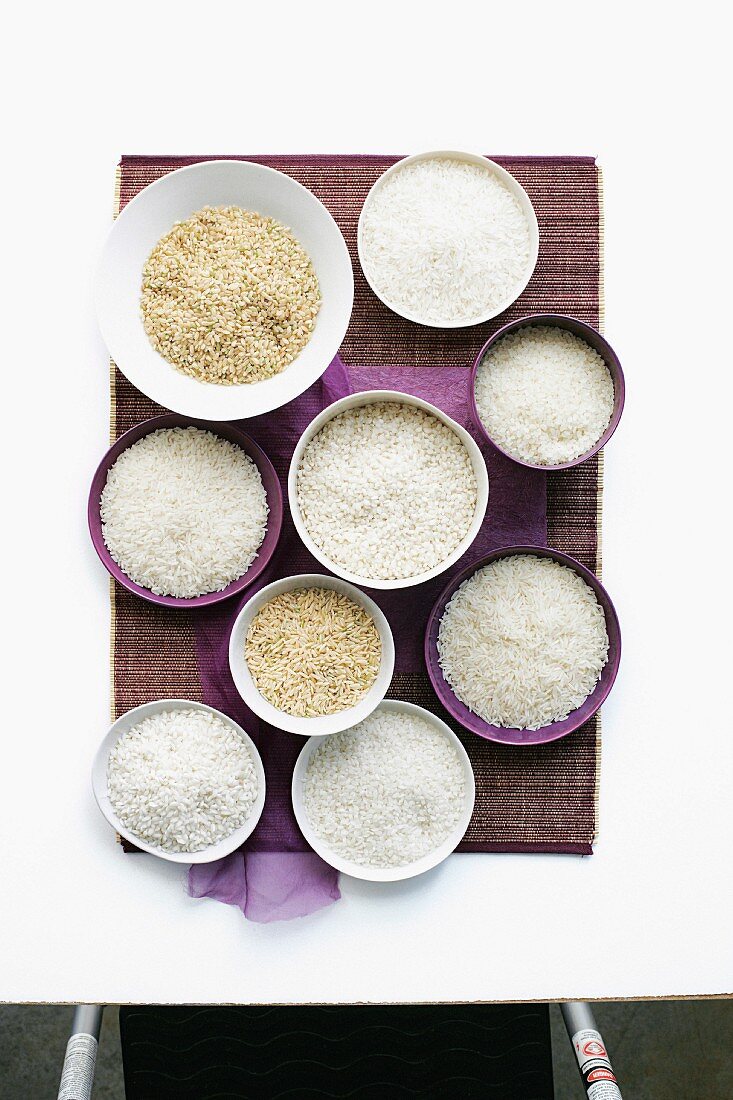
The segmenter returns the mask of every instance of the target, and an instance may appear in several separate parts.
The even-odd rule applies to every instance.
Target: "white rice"
[[[101,498],[102,537],[113,559],[133,581],[159,595],[188,598],[223,589],[250,569],[265,536],[269,510],[265,491],[257,465],[240,447],[210,432],[191,427],[157,430],[125,449],[110,470]]]
[[[364,209],[361,222],[360,255],[367,278],[380,295],[397,310],[434,325],[476,321],[489,312],[504,308],[518,293],[525,280],[530,257],[530,227],[519,202],[491,168],[453,159],[436,157],[406,165],[387,177],[375,190]]]
[[[539,465],[554,465],[571,461],[587,453],[598,441],[608,426],[614,407],[614,383],[605,361],[585,340],[562,328],[551,326],[529,326],[509,334],[494,345],[478,367],[475,383],[475,396],[478,413],[493,441],[507,453],[521,460]]]
[[[224,839],[243,826],[250,816],[258,794],[258,781],[252,752],[235,728],[215,715],[193,709],[164,711],[142,721],[120,737],[108,757],[108,791],[111,804],[123,825],[136,837],[167,852],[197,852]]]
[[[441,670],[459,701],[491,725],[532,730],[566,718],[593,692],[608,658],[609,643],[604,613],[591,588],[573,569],[534,555],[512,555],[493,561],[462,583],[448,603],[441,620],[437,645]]]
[[[437,566],[449,556],[467,534],[475,514],[478,487],[469,454],[455,432],[430,412],[400,402],[384,402],[352,408],[329,420],[306,446],[297,474],[297,497],[303,521],[313,541],[331,561],[358,576],[392,580],[416,576]]]
[[[465,780],[462,763],[452,743],[425,719],[391,712],[380,706],[373,714],[350,730],[324,738],[310,759],[305,778],[304,801],[306,814],[315,832],[339,855],[362,866],[390,867],[407,865],[435,850],[448,837],[462,815],[465,795]]]

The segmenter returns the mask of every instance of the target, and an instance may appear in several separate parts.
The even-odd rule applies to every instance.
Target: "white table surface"
[[[465,35],[470,9],[454,2],[428,33],[430,4],[418,23],[395,5],[375,4],[348,19],[346,5],[314,4],[291,9],[281,28],[280,67],[260,96],[266,61],[241,49],[261,20],[242,8],[242,25],[212,48],[200,50],[184,5],[160,5],[108,14],[95,7],[86,26],[98,45],[63,38],[68,10],[52,10],[33,48],[32,80],[21,56],[13,64],[24,89],[14,99],[6,142],[14,205],[4,207],[3,252],[11,305],[3,321],[5,515],[3,624],[8,676],[0,747],[0,999],[12,1001],[130,1002],[317,1002],[546,999],[718,994],[731,990],[729,859],[730,674],[730,574],[721,505],[730,398],[730,344],[714,314],[723,308],[725,245],[701,176],[711,157],[680,167],[680,154],[719,148],[715,86],[698,96],[695,65],[680,82],[674,60],[696,30],[658,25],[636,7],[632,42],[621,12],[596,17],[586,5],[534,10],[535,38],[509,50],[486,50],[486,42],[523,39],[522,14]],[[108,586],[84,527],[88,482],[107,441],[107,361],[90,305],[90,275],[110,220],[114,167],[120,151],[192,153],[334,151],[412,152],[438,146],[500,153],[596,153],[605,169],[607,333],[623,361],[628,385],[627,411],[606,455],[604,578],[619,611],[625,645],[621,673],[604,715],[599,837],[593,858],[458,854],[433,873],[404,885],[381,887],[343,879],[343,901],[307,919],[264,927],[246,922],[236,909],[186,897],[180,869],[148,857],[124,857],[92,799],[88,770],[108,716]],[[324,41],[304,41],[310,12]],[[344,40],[332,40],[337,12],[347,19]],[[181,72],[170,64],[175,55],[192,59]],[[359,39],[360,59],[347,52]]]

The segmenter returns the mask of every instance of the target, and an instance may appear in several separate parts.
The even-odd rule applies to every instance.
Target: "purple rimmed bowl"
[[[208,422],[173,413],[167,413],[147,420],[134,426],[120,437],[109,449],[97,468],[92,481],[88,501],[88,523],[93,544],[100,559],[108,571],[124,588],[150,602],[167,607],[192,608],[210,605],[229,598],[248,587],[263,571],[272,557],[280,537],[283,515],[283,499],[281,486],[271,461],[260,447],[246,434],[232,424],[225,422]],[[157,595],[136,583],[124,573],[111,556],[104,541],[100,511],[100,499],[110,468],[124,451],[143,437],[157,430],[176,427],[194,427],[209,431],[237,445],[250,456],[258,468],[266,494],[269,511],[265,536],[256,556],[246,573],[221,590],[190,598]]]
[[[623,371],[618,357],[610,345],[598,331],[588,324],[570,316],[546,313],[527,316],[509,323],[496,332],[483,346],[477,355],[470,373],[468,399],[471,418],[480,435],[498,451],[517,464],[531,469],[543,471],[554,471],[572,468],[588,460],[604,447],[617,428],[623,410],[625,398],[625,383]],[[594,446],[582,455],[568,462],[552,465],[535,464],[521,459],[499,446],[489,433],[479,414],[475,397],[475,382],[478,369],[483,359],[491,348],[506,335],[529,326],[561,327],[584,340],[601,356],[609,369],[614,387],[614,406],[608,426]]]
[[[425,659],[429,677],[438,697],[445,708],[464,728],[488,740],[514,745],[532,745],[548,743],[563,737],[577,729],[596,713],[609,694],[617,675],[621,653],[621,640],[618,618],[610,597],[596,576],[578,561],[563,553],[550,548],[530,545],[505,547],[494,551],[467,566],[444,588],[432,609],[427,624],[424,647]],[[447,603],[462,583],[484,566],[501,557],[525,554],[549,558],[576,571],[591,588],[604,612],[609,642],[608,659],[594,690],[581,705],[564,720],[551,723],[536,730],[530,730],[496,726],[488,723],[467,708],[456,696],[444,677],[439,662],[437,644],[440,622]]]

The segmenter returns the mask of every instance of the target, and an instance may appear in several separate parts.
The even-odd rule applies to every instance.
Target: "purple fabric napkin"
[[[253,737],[262,757],[267,783],[267,800],[259,823],[243,850],[213,864],[191,866],[189,873],[189,893],[194,897],[207,897],[238,906],[248,919],[263,922],[304,916],[339,899],[338,873],[310,850],[297,825],[291,806],[290,785],[294,763],[304,743],[299,737],[263,724],[244,704],[234,686],[228,667],[228,643],[231,627],[241,607],[257,591],[277,578],[297,573],[326,571],[305,549],[295,531],[286,505],[281,539],[275,556],[257,582],[236,601],[227,601],[203,610],[195,619],[196,649],[205,702],[231,716]],[[546,496],[544,475],[515,465],[492,448],[485,448],[490,484],[488,513],[477,538],[467,554],[450,571],[421,586],[397,591],[370,591],[388,619],[396,641],[396,673],[416,673],[423,669],[423,637],[430,608],[453,572],[498,546],[521,543],[540,544],[546,543]],[[305,427],[323,408],[351,392],[369,389],[396,389],[427,399],[469,429],[467,393],[469,374],[465,367],[422,368],[368,367],[346,368],[337,357],[317,383],[285,408],[240,424],[263,448],[280,476],[285,499],[288,466],[295,446]]]

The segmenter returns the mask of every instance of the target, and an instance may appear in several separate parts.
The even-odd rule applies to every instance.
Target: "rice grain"
[[[311,259],[289,229],[273,219],[235,206],[205,207],[177,224],[155,245],[143,268],[141,307],[144,328],[155,350],[180,371],[203,382],[230,385],[257,382],[281,373],[297,356],[311,337],[320,307],[320,290]]]
[[[365,696],[376,680],[381,661],[381,639],[373,620],[366,610],[347,596],[332,589],[309,587],[282,592],[273,597],[261,607],[250,623],[245,644],[245,659],[257,689],[272,705],[285,713],[300,717],[314,717],[337,713],[354,706]]]

